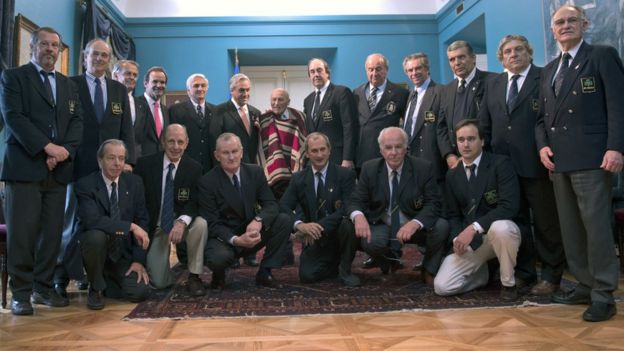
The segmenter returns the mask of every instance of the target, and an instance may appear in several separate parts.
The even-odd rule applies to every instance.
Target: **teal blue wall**
[[[124,27],[134,38],[137,48],[137,59],[143,72],[152,65],[162,65],[169,74],[168,90],[184,90],[185,77],[194,72],[202,72],[210,79],[209,101],[215,103],[225,101],[229,96],[227,82],[232,73],[233,65],[231,50],[238,48],[241,53],[247,50],[293,49],[279,51],[283,55],[291,57],[281,58],[282,63],[305,65],[310,57],[332,53],[327,58],[332,71],[332,81],[354,88],[365,81],[364,60],[369,53],[378,52],[384,54],[390,61],[389,79],[396,82],[408,82],[402,68],[402,59],[408,54],[421,50],[435,56],[438,51],[437,23],[434,15],[426,16],[344,16],[285,18],[249,18],[145,19],[128,19]],[[312,55],[305,57],[297,54],[297,50],[304,50]],[[438,62],[432,63],[436,75],[439,70]],[[245,62],[241,56],[241,65],[250,64]],[[319,49],[316,55],[314,48]]]
[[[463,1],[459,0],[452,0],[439,12],[437,17],[439,28],[439,62],[443,62],[440,74],[444,82],[452,79],[452,74],[446,62],[446,47],[453,41],[462,38],[455,35],[483,15],[485,22],[485,33],[484,44],[487,54],[489,71],[502,72],[502,66],[496,57],[496,52],[500,39],[507,34],[520,34],[526,36],[534,50],[534,63],[541,66],[545,65],[545,35],[542,10],[542,0],[524,0],[520,1],[502,0],[464,0],[464,10],[458,17],[455,12],[455,8]]]
[[[79,55],[80,38],[82,26],[83,11],[77,0],[16,0],[15,7],[15,14],[21,14],[39,26],[46,26],[54,28],[62,35],[64,43],[70,46],[70,75],[75,74]]]

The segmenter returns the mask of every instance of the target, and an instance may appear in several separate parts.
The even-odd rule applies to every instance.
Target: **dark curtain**
[[[13,57],[14,15],[15,0],[0,0],[0,12],[1,16],[0,21],[0,73],[13,65]]]
[[[125,59],[136,60],[134,40],[127,34],[110,19],[107,13],[94,4],[94,0],[89,0],[87,5],[83,29],[83,42],[82,48],[84,48],[89,41],[96,38],[106,39],[110,37],[113,54],[119,59]]]

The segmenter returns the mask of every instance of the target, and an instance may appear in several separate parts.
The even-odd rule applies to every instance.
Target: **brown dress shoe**
[[[434,286],[434,280],[435,276],[423,268],[421,270],[421,281],[427,285],[427,286],[432,287]]]
[[[542,280],[531,289],[530,294],[536,296],[549,296],[553,294],[555,292],[559,290],[559,285],[543,280]]]
[[[187,280],[187,288],[190,295],[195,297],[204,296],[206,292],[202,282],[200,278],[196,275],[190,275],[188,279]]]

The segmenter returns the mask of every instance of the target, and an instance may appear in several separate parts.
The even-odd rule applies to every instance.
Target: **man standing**
[[[383,157],[367,161],[362,167],[359,179],[346,212],[355,225],[355,235],[360,238],[362,247],[377,263],[384,274],[396,268],[398,260],[394,253],[400,250],[400,246],[405,243],[415,243],[426,247],[426,253],[423,262],[422,278],[425,283],[431,285],[440,265],[448,235],[448,223],[440,217],[441,206],[440,195],[430,163],[422,159],[407,156],[407,135],[403,129],[396,127],[388,127],[381,131],[378,138],[380,150]]]
[[[33,32],[30,43],[31,63],[2,72],[0,98],[1,114],[4,119],[7,143],[2,172],[2,180],[6,182],[6,215],[8,235],[7,240],[9,254],[8,267],[12,297],[11,312],[16,315],[32,315],[33,311],[30,298],[34,303],[57,307],[68,306],[69,300],[58,295],[53,288],[53,275],[60,244],[67,183],[71,182],[75,152],[81,141],[83,128],[81,107],[76,85],[60,73],[53,71],[62,44],[60,34],[52,28],[42,27]]]
[[[164,151],[140,158],[134,172],[142,178],[146,192],[146,202],[150,220],[149,227],[152,243],[147,254],[147,268],[152,285],[158,289],[166,288],[175,283],[170,270],[169,260],[171,243],[176,244],[185,241],[187,245],[189,277],[187,287],[192,296],[204,296],[205,291],[199,276],[203,271],[204,263],[204,249],[207,237],[207,226],[205,220],[197,215],[197,183],[202,174],[201,165],[184,154],[189,142],[186,128],[179,124],[171,124],[165,129],[162,140]]]
[[[279,200],[286,190],[294,172],[298,172],[302,167],[304,159],[302,154],[306,133],[304,117],[302,112],[290,107],[290,100],[288,92],[278,87],[271,92],[271,110],[260,116],[260,136],[262,148],[260,155],[260,163],[264,169],[269,185],[275,196]]]
[[[229,82],[231,99],[217,107],[217,115],[222,125],[222,132],[229,132],[238,136],[242,144],[243,157],[242,161],[246,163],[256,163],[258,154],[259,126],[259,117],[261,113],[258,109],[248,104],[250,98],[251,86],[250,79],[242,73],[238,73],[231,77]]]
[[[177,123],[185,126],[189,137],[188,147],[185,154],[201,164],[202,168],[202,174],[206,173],[215,165],[214,158],[214,154],[216,138],[220,135],[222,127],[219,119],[214,114],[215,106],[206,101],[206,96],[208,91],[209,83],[206,77],[202,74],[198,73],[193,73],[187,79],[186,84],[189,100],[175,104],[169,109],[170,119],[170,123]]]
[[[128,149],[126,169],[131,171],[134,163],[134,135],[126,88],[118,82],[106,77],[112,53],[108,44],[101,39],[93,39],[85,46],[84,55],[86,71],[83,75],[71,77],[78,87],[81,105],[83,110],[83,142],[77,150],[74,165],[74,173],[73,182],[77,180],[98,170],[97,151],[101,143],[106,140],[113,139],[122,140]],[[59,294],[66,296],[66,287],[70,279],[82,280],[84,278],[79,249],[77,243],[71,243],[75,230],[76,199],[74,191],[74,183],[70,183],[68,189],[62,245],[57,267],[55,271],[55,288]]]
[[[272,288],[281,288],[280,284],[272,278],[271,269],[282,266],[286,244],[291,230],[291,224],[287,215],[279,213],[279,207],[268,185],[262,169],[256,165],[240,163],[243,157],[243,149],[239,139],[234,133],[224,133],[217,139],[215,156],[220,166],[214,168],[203,176],[198,183],[199,197],[199,214],[208,221],[209,237],[206,247],[207,266],[213,271],[211,289],[222,290],[225,285],[225,270],[233,264],[240,257],[255,253],[266,246],[263,258],[256,276],[256,284]]]
[[[356,168],[360,169],[365,161],[375,158],[381,157],[378,146],[370,142],[376,138],[381,130],[387,127],[400,125],[400,119],[404,115],[409,91],[387,80],[389,65],[388,60],[381,54],[375,53],[368,56],[365,62],[365,69],[368,82],[362,85],[354,90],[355,103],[357,107],[359,131],[357,144],[356,163]]]
[[[296,172],[280,202],[283,213],[294,213],[293,227],[302,240],[304,246],[300,256],[299,276],[302,282],[310,283],[322,280],[338,273],[340,279],[346,286],[357,286],[361,284],[359,278],[351,273],[351,266],[357,249],[358,243],[352,231],[346,229],[343,219],[347,203],[355,184],[355,174],[353,170],[349,170],[329,162],[331,147],[327,136],[320,133],[312,133],[306,139],[306,156],[309,161],[309,166],[301,172]]]
[[[348,167],[354,167],[355,149],[357,141],[357,122],[353,94],[349,88],[331,83],[329,66],[325,60],[318,58],[312,58],[308,64],[308,75],[316,91],[304,98],[304,113],[306,117],[306,129],[308,133],[317,132],[325,134],[332,141],[333,149],[330,160],[333,163]]]
[[[493,153],[509,156],[519,179],[521,193],[520,214],[524,223],[516,223],[522,228],[522,241],[517,260],[516,277],[527,283],[531,283],[535,278],[535,260],[536,252],[541,262],[541,281],[530,290],[533,295],[549,295],[558,290],[560,281],[565,265],[565,260],[552,183],[548,177],[548,172],[540,162],[535,143],[535,126],[539,112],[539,83],[541,68],[532,65],[532,49],[527,39],[519,35],[507,35],[502,39],[497,52],[499,59],[507,71],[489,80],[486,85],[484,100],[481,106],[479,116],[485,136],[485,141]],[[535,236],[532,235],[530,220],[531,212],[535,222]]]
[[[443,183],[447,167],[446,163],[440,154],[437,138],[437,129],[439,117],[440,93],[440,87],[430,78],[429,65],[429,59],[425,53],[415,53],[405,57],[403,64],[404,72],[414,85],[414,90],[410,92],[408,103],[402,126],[408,136],[408,151],[411,156],[424,158],[432,164],[435,178],[439,185]]]
[[[454,41],[447,49],[447,56],[451,68],[456,78],[441,89],[440,120],[438,124],[438,142],[442,157],[445,159],[449,168],[454,168],[459,161],[454,128],[457,123],[464,119],[473,119],[477,118],[483,96],[485,83],[491,73],[476,69],[476,56],[471,45],[465,41]]]
[[[128,103],[135,135],[135,147],[134,154],[138,156],[140,153],[140,145],[137,141],[137,131],[134,127],[136,124],[136,109],[134,93],[139,73],[139,67],[138,63],[132,60],[118,60],[113,67],[112,76],[113,79],[123,84],[127,89],[129,105]]]
[[[502,285],[500,296],[503,301],[514,301],[518,296],[514,272],[516,257],[521,240],[520,230],[514,221],[519,209],[520,193],[518,182],[513,166],[507,157],[483,152],[483,135],[477,120],[466,119],[459,122],[455,129],[457,137],[457,143],[462,159],[458,167],[449,170],[446,176],[446,193],[453,248],[453,253],[445,257],[434,283],[435,294],[446,296],[467,292],[486,285],[489,279],[487,260],[497,257],[500,264],[500,277]]]
[[[137,116],[135,121],[136,143],[140,145],[140,154],[134,155],[137,157],[150,155],[162,150],[162,145],[160,141],[160,135],[169,123],[169,113],[167,108],[160,100],[164,94],[167,82],[167,75],[163,67],[153,66],[145,73],[144,80],[145,93],[135,99],[135,104]]]
[[[112,139],[103,142],[97,152],[98,162],[101,170],[80,179],[76,184],[76,192],[78,199],[78,221],[80,245],[85,268],[90,285],[87,300],[87,308],[94,310],[104,309],[103,295],[112,298],[125,298],[132,302],[140,302],[149,295],[149,279],[145,266],[146,251],[150,241],[147,233],[148,215],[146,210],[143,183],[138,176],[123,171],[126,158],[126,148],[121,140]]]
[[[612,214],[611,200],[613,174],[622,170],[622,152],[624,148],[624,101],[621,96],[624,89],[624,68],[617,52],[613,47],[593,46],[583,41],[583,34],[589,25],[583,9],[577,6],[564,5],[554,12],[550,27],[562,53],[542,70],[540,94],[541,113],[536,126],[536,139],[541,161],[553,174],[554,189],[568,267],[579,283],[573,291],[552,296],[552,301],[567,304],[591,304],[583,314],[583,319],[587,321],[603,321],[612,318],[617,312],[612,292],[618,288],[618,265],[614,250],[611,222]]]

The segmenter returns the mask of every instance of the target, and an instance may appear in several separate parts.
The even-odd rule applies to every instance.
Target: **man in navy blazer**
[[[207,237],[206,221],[197,215],[197,183],[202,175],[202,165],[184,154],[189,142],[186,128],[179,124],[170,124],[163,132],[162,140],[164,151],[140,158],[134,172],[141,177],[146,190],[146,202],[150,220],[148,229],[151,239],[151,244],[147,256],[147,268],[153,287],[160,289],[168,287],[175,283],[174,278],[171,273],[169,260],[171,243],[176,244],[186,242],[188,256],[187,265],[190,273],[187,282],[187,288],[192,296],[201,296],[206,293],[199,275],[203,273],[204,261],[204,249]]]
[[[123,171],[126,157],[126,150],[123,141],[111,139],[103,142],[97,152],[98,160],[101,170],[80,179],[76,184],[76,191],[78,199],[78,235],[85,268],[90,285],[87,300],[87,308],[94,310],[99,310],[105,307],[102,295],[112,298],[125,298],[133,302],[143,301],[149,294],[149,277],[145,268],[146,251],[150,240],[146,231],[148,224],[148,216],[145,204],[144,188],[140,177]]]
[[[169,113],[168,109],[161,100],[165,92],[167,81],[167,75],[163,67],[153,66],[145,73],[144,80],[145,93],[135,99],[136,116],[135,127],[135,142],[140,146],[140,150],[135,157],[145,156],[153,154],[162,150],[162,145],[160,141],[160,136],[162,132],[169,124]]]
[[[541,261],[541,281],[530,290],[533,295],[549,295],[558,290],[560,281],[565,265],[565,260],[552,182],[549,178],[547,169],[540,162],[535,143],[535,126],[539,112],[539,84],[541,68],[532,64],[533,50],[525,37],[520,35],[507,35],[501,40],[497,53],[499,59],[507,71],[498,75],[487,82],[479,116],[484,133],[486,149],[491,148],[492,153],[505,155],[509,157],[519,178],[521,193],[520,213],[522,220],[519,224],[522,232],[522,243],[517,257],[516,276],[519,289],[525,282],[528,289],[536,278],[535,257]],[[530,223],[531,213],[535,223],[535,232],[533,236]]]
[[[129,150],[126,168],[130,172],[134,163],[134,134],[126,88],[118,82],[106,77],[112,52],[108,44],[102,39],[92,39],[85,47],[84,56],[86,71],[83,75],[71,77],[78,87],[81,105],[83,109],[83,142],[77,150],[74,167],[74,181],[87,175],[99,169],[96,154],[99,147],[102,142],[109,139],[118,139],[123,141]],[[73,183],[68,186],[68,192],[65,213],[63,239],[55,274],[55,287],[58,293],[66,296],[66,288],[69,278],[79,280],[84,278],[83,270],[77,245],[70,243],[75,231],[76,200]]]
[[[356,153],[356,168],[360,169],[363,163],[371,159],[381,157],[378,146],[370,142],[377,137],[382,129],[393,126],[399,126],[401,117],[405,114],[406,105],[409,93],[406,89],[387,80],[387,75],[389,68],[388,60],[381,54],[375,53],[368,56],[365,63],[366,74],[368,81],[354,90],[354,97],[358,115],[358,124],[359,128]]]
[[[448,223],[440,216],[441,208],[440,193],[429,162],[419,158],[415,158],[407,155],[407,136],[404,130],[398,127],[388,127],[381,131],[378,138],[379,147],[383,157],[370,160],[364,163],[356,186],[347,209],[350,218],[354,224],[355,234],[361,241],[362,248],[372,257],[379,266],[383,274],[396,269],[399,259],[394,253],[399,252],[402,244],[415,243],[426,248],[421,277],[428,285],[432,284],[443,256],[448,234]]]
[[[320,132],[326,135],[332,141],[333,151],[330,158],[331,162],[346,167],[354,167],[355,151],[357,140],[357,113],[352,92],[348,87],[333,84],[330,80],[330,71],[329,66],[325,60],[318,58],[313,58],[308,63],[308,75],[313,85],[315,90],[304,99],[304,113],[306,117],[306,129],[308,133]]]
[[[216,115],[222,127],[221,132],[229,132],[238,136],[241,141],[243,149],[243,157],[242,162],[249,163],[256,163],[258,156],[259,130],[259,119],[261,112],[256,108],[248,104],[251,92],[251,83],[249,79],[246,75],[239,73],[231,77],[229,83],[231,99],[217,106],[216,111]]]
[[[583,9],[577,6],[563,5],[554,13],[551,23],[552,32],[562,52],[558,58],[548,64],[542,71],[540,93],[541,111],[536,128],[536,140],[542,164],[553,173],[554,188],[568,267],[579,283],[573,291],[553,296],[553,301],[568,304],[591,304],[582,316],[585,321],[601,321],[611,319],[617,312],[612,292],[618,288],[618,266],[615,254],[611,223],[612,215],[611,199],[613,174],[622,170],[624,143],[624,68],[615,48],[588,44],[583,41],[583,34],[589,25]]]
[[[61,239],[66,186],[72,179],[74,157],[82,139],[82,113],[76,85],[54,69],[62,43],[60,34],[52,28],[43,27],[34,31],[30,42],[31,62],[17,68],[4,70],[1,79],[0,102],[1,114],[4,119],[7,142],[1,178],[6,182],[6,215],[8,235],[7,242],[9,250],[8,267],[12,297],[11,312],[16,315],[32,315],[31,294],[34,303],[58,307],[67,306],[70,302],[53,290],[53,274]]]
[[[483,99],[485,83],[493,73],[476,69],[476,55],[470,43],[461,40],[451,43],[447,49],[447,55],[450,66],[456,78],[441,88],[440,119],[438,126],[438,142],[441,154],[446,161],[449,168],[455,167],[459,161],[454,128],[457,123],[464,119],[474,119],[478,117],[478,113]]]
[[[220,166],[214,168],[203,176],[198,183],[199,197],[199,214],[207,220],[209,236],[206,246],[206,264],[213,271],[211,289],[222,290],[225,285],[225,271],[239,258],[256,252],[266,246],[263,258],[256,276],[256,284],[271,288],[281,288],[280,284],[272,278],[271,269],[282,266],[285,257],[285,249],[291,230],[291,224],[288,216],[279,212],[279,207],[269,187],[262,168],[256,165],[241,163],[243,156],[243,148],[239,138],[234,133],[224,133],[217,139],[215,156]]]
[[[215,165],[214,154],[216,139],[222,132],[223,127],[221,120],[215,113],[216,106],[207,102],[206,97],[209,88],[207,79],[203,74],[197,73],[193,73],[187,79],[186,84],[189,100],[175,104],[169,109],[170,123],[178,123],[186,127],[189,140],[185,154],[201,164],[202,168],[202,174],[206,173]]]
[[[441,96],[440,90],[441,86],[435,83],[430,76],[428,55],[422,53],[417,53],[406,56],[403,62],[403,68],[405,73],[414,85],[414,89],[410,93],[402,125],[408,136],[408,152],[411,156],[423,158],[431,163],[437,183],[442,184],[447,169],[447,165],[440,153],[437,137],[437,128],[439,120],[439,113]]]
[[[333,276],[337,273],[341,281],[348,286],[360,286],[360,279],[351,273],[351,267],[358,245],[355,235],[343,225],[346,205],[355,185],[355,172],[329,162],[331,147],[329,139],[324,134],[315,132],[306,137],[305,148],[309,164],[304,170],[295,173],[280,201],[282,212],[292,214],[292,227],[304,244],[300,257],[299,277],[302,282],[311,283]]]
[[[513,166],[506,156],[483,152],[483,133],[476,119],[466,119],[459,122],[455,129],[457,138],[457,143],[462,159],[458,166],[448,171],[446,177],[446,199],[451,230],[449,239],[452,243],[452,253],[445,257],[434,282],[435,294],[446,296],[467,292],[486,285],[489,281],[488,260],[497,258],[500,264],[500,278],[502,286],[500,297],[505,301],[515,301],[518,296],[514,271],[516,264],[516,257],[521,241],[521,232],[516,222],[520,201],[520,190]]]

